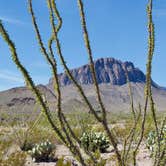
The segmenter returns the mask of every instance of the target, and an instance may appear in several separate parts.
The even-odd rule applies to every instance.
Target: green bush
[[[147,147],[150,151],[151,152],[151,156],[154,157],[156,152],[157,150],[158,152],[158,143],[157,138],[158,140],[157,136],[156,131],[153,131],[149,132],[146,143]],[[159,133],[161,133],[160,141],[161,150],[160,148],[160,150],[161,152],[165,150],[166,146],[166,125],[165,125],[162,131],[162,133],[160,129]],[[162,159],[164,162],[166,159],[166,152]]]
[[[30,150],[29,152],[31,156],[35,162],[48,162],[53,161],[55,160],[54,153],[55,149],[55,145],[51,143],[51,142],[47,140],[47,141],[39,143],[41,144],[37,144],[32,148],[31,152]]]
[[[95,152],[96,150],[100,150],[100,152],[105,152],[106,150],[109,146],[109,141],[105,134],[101,132],[97,132],[91,131],[89,132],[84,132],[81,138],[81,143],[84,148],[89,151]]]

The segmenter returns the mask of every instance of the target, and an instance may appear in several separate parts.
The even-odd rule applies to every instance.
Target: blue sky
[[[135,1],[131,0],[104,0],[100,1],[96,0],[84,0],[86,11],[87,21],[90,39],[94,57],[94,59],[102,57],[113,57],[125,61],[131,61],[139,68],[145,72],[147,49],[147,23],[146,8],[147,0],[139,0]],[[19,56],[22,62],[27,68],[32,77],[35,81],[36,84],[42,83],[43,84],[47,84],[50,77],[51,76],[49,67],[45,61],[39,50],[31,22],[31,18],[28,12],[27,0],[19,0],[15,1],[7,0],[0,0],[0,17],[14,42],[15,42]],[[63,20],[63,26],[59,35],[64,56],[69,67],[74,68],[87,63],[88,59],[83,41],[79,15],[77,4],[77,0],[57,0],[59,10]],[[154,20],[156,28],[156,45],[153,66],[153,70],[152,77],[155,82],[162,86],[166,86],[165,68],[166,64],[165,55],[166,57],[166,1],[162,0],[158,1],[154,0]],[[25,85],[21,75],[10,58],[10,52],[0,36],[0,90],[5,90],[17,86]],[[45,0],[33,0],[34,7],[37,19],[39,23],[41,32],[43,35],[43,40],[46,44],[50,36],[50,29],[48,13]],[[63,72],[63,68],[60,65],[58,58],[58,68],[59,72]]]

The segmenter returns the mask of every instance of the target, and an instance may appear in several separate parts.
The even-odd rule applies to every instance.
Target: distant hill
[[[123,62],[119,60],[112,58],[101,58],[94,62],[96,71],[97,81],[99,85],[101,91],[101,95],[105,105],[108,111],[117,112],[123,111],[124,112],[129,112],[130,108],[130,98],[128,92],[128,88],[126,76],[125,69],[127,70],[128,77],[131,83],[132,88],[132,92],[134,99],[135,108],[137,108],[139,103],[143,106],[144,100],[144,89],[146,78],[144,73],[140,69],[136,68],[132,62]],[[35,99],[31,91],[25,87],[18,87],[6,91],[0,92],[0,111],[8,110],[6,111],[29,113],[33,111],[36,103]],[[76,89],[68,77],[64,72],[59,75],[59,81],[61,85],[63,109],[68,112],[73,111],[81,110],[82,111],[88,111],[87,107],[78,93]],[[94,107],[98,110],[98,103],[96,100],[96,94],[94,90],[92,78],[89,65],[88,64],[72,70],[71,71],[77,82],[82,85],[86,95]],[[166,111],[166,89],[159,86],[152,80],[152,88],[157,110],[162,111]],[[55,109],[56,96],[54,95],[53,84],[53,80],[52,77],[47,85],[39,85],[38,87],[41,92],[46,95],[46,97],[52,110],[56,110]]]

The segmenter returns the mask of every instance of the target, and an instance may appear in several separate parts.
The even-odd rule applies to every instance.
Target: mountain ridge
[[[128,93],[128,88],[126,74],[125,70],[127,70],[127,74],[131,83],[132,92],[134,101],[134,106],[137,108],[139,102],[143,107],[144,103],[144,90],[146,78],[145,74],[138,68],[135,67],[133,63],[128,61],[124,62],[117,60],[113,58],[100,58],[94,62],[96,72],[97,80],[100,90],[103,101],[108,111],[118,112],[123,111],[125,112],[130,110],[130,97]],[[15,112],[20,114],[21,113],[32,113],[35,108],[36,104],[36,100],[31,90],[26,87],[19,87],[0,92],[0,112],[4,112],[4,109],[11,113]],[[71,111],[75,110],[88,111],[88,109],[86,105],[80,96],[75,87],[64,72],[58,75],[61,86],[62,106],[64,111]],[[96,95],[90,71],[89,63],[78,68],[71,70],[72,75],[76,80],[82,87],[88,99],[93,106],[97,109],[98,107],[98,103],[96,99]],[[166,100],[166,89],[158,85],[152,80],[152,89],[155,103],[159,111],[165,111],[166,105],[165,98]],[[55,110],[56,97],[54,92],[53,85],[53,80],[52,77],[47,85],[38,85],[37,87],[41,93],[45,95],[51,109],[51,110]]]
[[[139,83],[145,83],[146,79],[146,77],[145,75],[139,68],[135,67],[133,63],[129,61],[122,62],[121,60],[116,60],[115,58],[109,57],[107,58],[101,58],[94,61],[94,64],[96,73],[97,83],[100,84],[105,83],[109,83],[112,85],[123,85],[127,83],[127,79],[126,74],[128,75],[128,78],[130,82]],[[76,81],[80,84],[93,84],[92,74],[91,73],[90,66],[89,64],[85,64],[80,67],[76,68],[70,70],[72,74]],[[66,73],[61,73],[58,75],[59,81],[61,86],[64,86],[72,84],[72,82],[69,78]],[[48,87],[52,87],[53,83],[53,79],[52,78],[49,80]],[[153,80],[152,82],[152,86],[157,87],[159,87]]]

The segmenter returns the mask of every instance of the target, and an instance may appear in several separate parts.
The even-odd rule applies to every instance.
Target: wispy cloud
[[[16,73],[12,72],[8,70],[0,70],[0,79],[7,81],[12,81],[12,82],[21,84],[24,83],[23,79],[20,77],[22,76],[20,76]]]
[[[26,25],[26,23],[20,20],[14,18],[10,18],[5,16],[0,16],[0,20],[2,20],[2,21],[10,24],[21,25]]]

